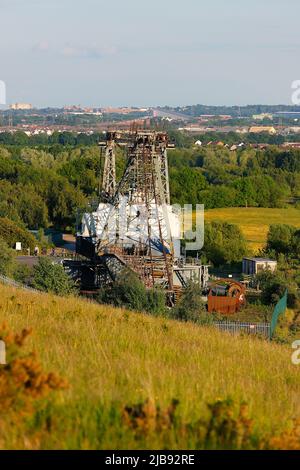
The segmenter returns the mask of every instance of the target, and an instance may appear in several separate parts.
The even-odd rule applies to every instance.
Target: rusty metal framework
[[[105,153],[103,174],[102,181],[102,192],[108,197],[112,197],[115,195],[116,187],[116,173],[115,150],[115,133],[107,133],[107,140],[105,144]]]
[[[124,267],[134,271],[148,288],[158,286],[165,289],[168,294],[169,305],[173,305],[180,296],[181,289],[186,287],[188,280],[196,280],[202,287],[207,284],[208,274],[207,267],[199,266],[182,267],[178,265],[178,254],[176,257],[170,227],[169,216],[172,220],[172,231],[178,226],[180,231],[180,219],[170,204],[170,197],[167,149],[174,147],[169,141],[167,133],[148,130],[136,130],[131,132],[125,131],[107,132],[106,140],[100,144],[104,153],[104,161],[101,184],[101,195],[98,207],[83,215],[80,229],[77,234],[77,252],[88,259],[83,268],[86,273],[94,272],[95,287],[102,283],[113,282]],[[126,152],[126,166],[120,181],[116,185],[116,147],[122,147]],[[126,199],[125,237],[119,229],[120,205]],[[137,231],[132,230],[132,220],[137,223]],[[118,226],[117,233],[111,236],[112,229]]]
[[[106,198],[108,196],[113,207],[117,207],[122,197],[126,197],[129,206],[142,205],[145,211],[148,232],[147,243],[141,243],[131,252],[122,245],[122,241],[115,241],[111,244],[107,243],[108,236],[103,232],[101,238],[97,241],[96,250],[98,256],[110,253],[119,259],[120,263],[130,268],[138,274],[147,287],[152,287],[159,282],[169,289],[173,289],[173,254],[167,246],[169,234],[165,226],[165,215],[160,208],[170,204],[170,199],[167,156],[168,138],[167,133],[148,131],[137,131],[131,134],[125,133],[108,133],[106,146],[102,188]],[[114,153],[116,145],[127,146],[127,163],[125,171],[117,187],[115,187],[115,157]],[[158,226],[160,247],[162,247],[161,256],[153,256],[153,240],[152,227],[150,221],[154,216]],[[110,222],[108,217],[105,227],[109,230]],[[116,217],[113,211],[111,217]]]
[[[115,196],[115,200],[121,194],[129,196],[130,203],[141,202],[146,204],[156,199],[156,203],[160,205],[166,204],[170,205],[170,198],[168,168],[167,149],[169,144],[167,134],[163,132],[139,131],[134,134],[132,141],[128,143],[128,163],[123,176],[119,184]]]

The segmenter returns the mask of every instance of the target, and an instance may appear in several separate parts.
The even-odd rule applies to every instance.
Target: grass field
[[[55,371],[68,380],[70,385],[67,390],[58,392],[55,404],[39,416],[32,429],[34,440],[29,433],[21,440],[21,448],[105,448],[109,449],[160,448],[192,448],[195,444],[183,434],[176,438],[170,433],[166,444],[157,433],[141,440],[137,439],[132,432],[120,424],[120,413],[123,407],[149,399],[163,407],[167,407],[174,398],[179,400],[178,414],[182,422],[195,422],[207,414],[206,404],[231,397],[237,405],[244,400],[249,404],[249,412],[258,431],[265,434],[279,432],[293,418],[300,415],[300,394],[299,368],[291,364],[291,348],[248,337],[235,337],[210,329],[97,305],[80,299],[66,299],[44,294],[35,294],[0,286],[0,323],[5,319],[14,332],[26,327],[34,328],[28,340],[27,350],[36,350],[46,371]],[[14,428],[10,427],[3,445],[6,449],[20,445],[14,438]],[[46,431],[33,434],[39,426]]]
[[[261,248],[265,243],[269,227],[272,224],[289,224],[300,228],[300,210],[291,207],[284,209],[256,208],[235,208],[213,209],[205,212],[205,221],[225,221],[239,225],[245,236],[250,248],[254,252]]]

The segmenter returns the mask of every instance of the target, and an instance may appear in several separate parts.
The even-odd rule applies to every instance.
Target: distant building
[[[269,271],[274,272],[277,268],[277,261],[266,258],[257,258],[253,257],[255,258],[245,258],[243,259],[242,270],[243,274],[248,275],[255,275],[262,271],[267,270],[271,270]]]
[[[102,111],[105,114],[119,114],[123,115],[140,112],[145,112],[146,109],[148,112],[148,108],[132,108],[123,107],[119,108],[107,107],[108,108],[103,108]]]
[[[196,147],[197,146],[202,146],[202,141],[198,140],[195,142]]]
[[[249,128],[249,133],[253,133],[257,134],[262,133],[269,133],[270,135],[274,135],[276,134],[276,130],[274,127],[270,126],[253,126]]]
[[[192,132],[201,133],[208,132],[208,130],[207,128],[196,125],[191,124],[190,126],[186,127],[179,127],[178,130],[181,131]],[[210,128],[209,130],[211,131]]]
[[[234,144],[230,147],[230,151],[235,151],[244,147],[245,147],[245,144],[242,142],[238,144]]]
[[[296,134],[300,133],[300,127],[298,126],[294,126],[292,127],[287,127],[285,130],[287,134],[291,133],[293,134],[297,133]]]
[[[10,105],[10,109],[15,110],[30,110],[32,109],[32,105],[28,103],[14,103]]]
[[[253,115],[253,119],[256,120],[261,121],[265,119],[273,120],[273,118],[272,114],[266,113],[260,113],[262,114]]]
[[[282,148],[300,148],[300,142],[286,142],[281,145]]]

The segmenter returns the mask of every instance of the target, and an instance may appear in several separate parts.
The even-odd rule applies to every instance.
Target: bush
[[[32,281],[32,268],[25,264],[21,264],[17,263],[13,271],[13,277],[17,282],[25,284],[30,284]]]
[[[0,273],[1,275],[10,276],[13,272],[15,268],[15,256],[14,252],[0,236]]]
[[[166,297],[165,293],[161,290],[157,288],[155,288],[147,291],[147,302],[146,311],[155,315],[164,315],[166,312]]]
[[[300,230],[298,230],[294,227],[289,225],[281,224],[270,225],[270,227],[267,240],[266,251],[270,253],[273,252],[278,259],[284,256],[287,260],[292,258],[299,259],[300,257]]]
[[[19,438],[19,445],[24,444],[25,433],[28,428],[28,423],[25,419],[33,416],[37,412],[45,408],[47,404],[45,399],[53,392],[65,389],[68,385],[67,382],[55,373],[45,373],[34,352],[29,353],[24,350],[24,344],[27,337],[32,331],[24,329],[19,333],[13,333],[5,323],[0,326],[0,340],[5,342],[6,348],[6,364],[1,366],[0,371],[0,401],[1,405],[0,428],[0,441],[2,446],[10,429],[14,427],[15,439]]]
[[[240,229],[237,225],[231,224],[224,222],[213,222],[205,225],[205,239],[203,252],[210,261],[216,266],[238,262],[247,254],[247,246],[246,241]]]
[[[102,288],[99,294],[98,299],[99,301],[121,307],[127,307],[134,310],[143,310],[147,301],[146,290],[143,284],[135,274],[131,270],[124,269],[117,277],[116,281],[112,285]]]
[[[256,281],[262,291],[262,300],[264,304],[269,305],[271,304],[274,305],[282,298],[287,288],[288,290],[288,308],[294,308],[297,304],[298,300],[297,291],[296,292],[297,286],[293,282],[285,279],[280,272],[273,272],[266,270],[256,275]]]
[[[118,307],[123,307],[138,311],[144,311],[157,315],[165,313],[165,293],[156,288],[147,290],[142,282],[135,273],[128,269],[124,269],[118,276],[114,283],[101,289],[97,299],[101,303],[111,304]]]
[[[7,218],[0,218],[0,235],[6,242],[9,247],[14,248],[16,243],[17,242],[21,242],[23,250],[28,248],[32,251],[37,243],[33,235],[25,229],[20,227],[14,222]]]
[[[197,323],[209,323],[210,317],[207,313],[206,306],[202,298],[202,294],[200,286],[191,282],[184,291],[178,303],[175,307],[171,312],[170,316],[175,319],[182,321],[191,321]]]
[[[33,287],[40,290],[47,292],[51,292],[58,295],[67,295],[74,294],[76,290],[74,282],[68,275],[64,270],[63,266],[52,262],[49,258],[40,258],[38,264],[34,266],[33,273]]]
[[[283,224],[275,224],[270,226],[267,241],[267,251],[275,250],[273,251],[277,254],[282,253],[286,255],[290,253],[292,248],[293,241],[293,237],[296,229],[291,226]]]

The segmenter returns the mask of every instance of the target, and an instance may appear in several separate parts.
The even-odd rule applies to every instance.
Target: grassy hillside
[[[55,371],[68,380],[70,385],[67,390],[58,392],[54,403],[47,408],[32,425],[34,439],[27,436],[20,444],[27,448],[158,448],[165,445],[174,448],[194,447],[196,442],[182,433],[176,436],[169,432],[165,441],[157,434],[137,438],[133,431],[122,425],[121,411],[127,405],[132,405],[150,399],[164,409],[175,399],[179,399],[178,416],[182,423],[194,422],[208,415],[206,404],[231,397],[237,405],[245,399],[249,406],[249,414],[254,420],[257,432],[266,434],[280,432],[293,417],[300,416],[300,394],[299,368],[291,364],[291,349],[264,341],[246,337],[235,337],[191,324],[184,324],[98,305],[77,299],[65,299],[43,294],[35,294],[0,286],[0,323],[5,319],[14,332],[26,327],[33,328],[33,333],[28,339],[27,348],[38,352],[45,370]],[[14,435],[14,429],[10,427],[4,447],[20,446]]]
[[[254,251],[262,247],[265,243],[269,227],[272,224],[289,224],[300,228],[300,210],[291,207],[284,209],[258,208],[235,208],[213,209],[205,212],[205,220],[210,221],[226,221],[230,223],[238,224],[241,228],[245,236],[250,248]]]

